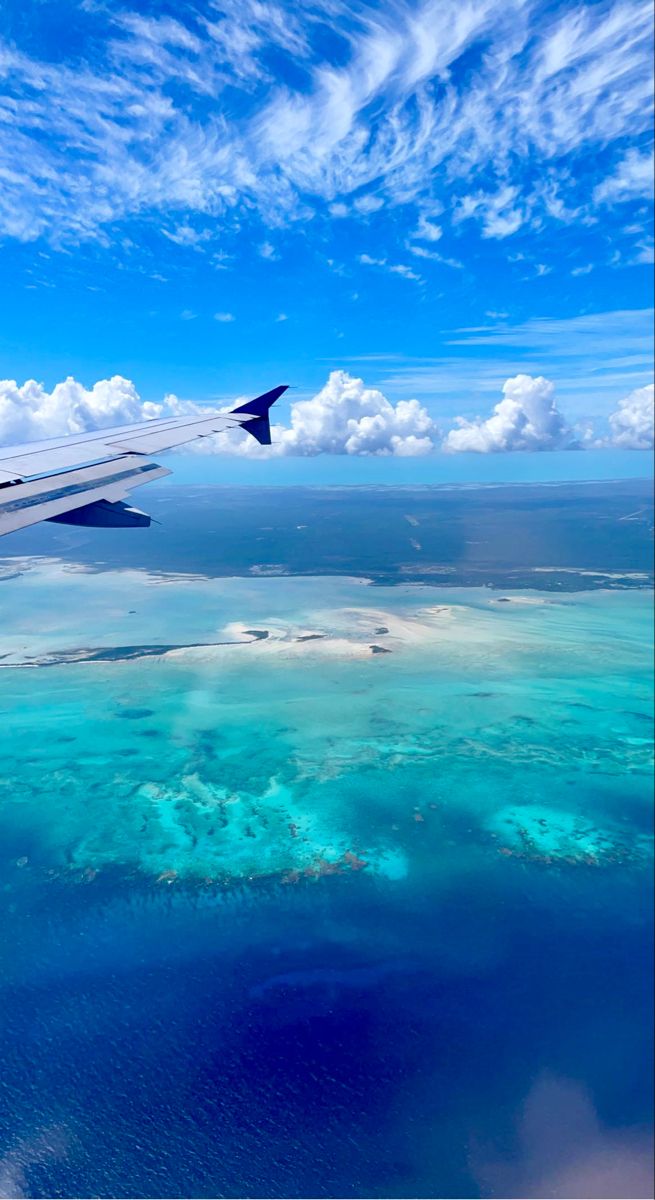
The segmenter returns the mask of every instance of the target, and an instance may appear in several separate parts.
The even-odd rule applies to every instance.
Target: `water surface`
[[[651,595],[643,590],[552,591],[371,585],[354,578],[226,578],[84,568],[57,560],[24,559],[3,580],[0,825],[4,945],[2,1003],[4,1190],[8,1195],[333,1196],[647,1195],[650,1108],[651,770]]]

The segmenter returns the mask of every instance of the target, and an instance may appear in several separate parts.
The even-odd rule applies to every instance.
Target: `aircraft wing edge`
[[[133,488],[171,474],[168,469],[135,455],[127,455],[107,462],[19,483],[9,488],[0,489],[0,536],[42,521],[53,520],[64,520],[66,514],[103,502],[117,505],[117,516],[124,508],[122,502]],[[105,507],[107,517],[112,512]],[[112,524],[107,518],[102,524]],[[123,520],[115,523],[128,524]]]
[[[287,385],[281,385],[226,412],[186,418],[161,418],[137,424],[23,446],[0,449],[0,536],[43,520],[66,522],[66,514],[71,513],[70,523],[103,526],[147,525],[151,518],[122,503],[131,489],[172,472],[147,459],[150,455],[235,426],[242,426],[261,444],[271,444],[270,408],[287,389]]]

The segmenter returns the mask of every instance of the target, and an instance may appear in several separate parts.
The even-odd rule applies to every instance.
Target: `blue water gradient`
[[[2,961],[0,1040],[0,1194],[15,1196],[436,1197],[649,1195],[652,1105],[652,996],[651,595],[646,590],[500,596],[486,589],[372,588],[354,580],[154,578],[139,572],[89,572],[39,561],[4,579],[0,808]],[[116,648],[143,644],[150,638],[183,646],[163,656],[121,657]],[[117,651],[115,660],[73,661],[94,646]]]
[[[449,1196],[553,1194],[535,1189],[584,1152],[588,1124],[591,1157],[633,1142],[636,1161],[646,1152],[638,1135],[650,1113],[650,992],[644,957],[652,924],[643,880],[620,874],[553,874],[495,861],[446,891],[408,884],[392,888],[361,876],[212,897],[192,892],[146,892],[131,881],[107,878],[99,890],[43,887],[16,898],[8,923],[13,943],[2,1030],[3,1090],[9,1151],[22,1164],[27,1195],[262,1196]],[[553,1090],[536,1135],[549,1151],[537,1156],[524,1128],[526,1104],[543,1085]],[[574,1081],[574,1115],[584,1114],[583,1140],[571,1143],[565,1099]]]

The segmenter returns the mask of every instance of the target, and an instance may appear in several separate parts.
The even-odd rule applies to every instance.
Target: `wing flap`
[[[12,532],[43,520],[48,520],[83,507],[105,500],[111,502],[124,500],[132,488],[171,474],[169,470],[135,455],[126,455],[121,458],[48,477],[26,481],[0,490],[0,535]]]
[[[79,526],[108,528],[125,527],[148,527],[151,523],[151,519],[147,514],[132,506],[127,505],[121,500],[110,501],[106,500],[99,500],[48,518],[50,522]]]

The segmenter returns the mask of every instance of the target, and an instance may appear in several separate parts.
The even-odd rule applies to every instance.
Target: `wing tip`
[[[234,413],[252,414],[256,419],[246,424],[245,428],[261,445],[270,445],[272,440],[271,435],[269,412],[272,406],[287,389],[290,385],[278,385],[278,386],[258,396],[231,410]]]
[[[235,413],[248,413],[260,417],[266,416],[272,406],[289,387],[289,385],[279,385],[274,388],[254,398],[235,408],[231,411]]]

